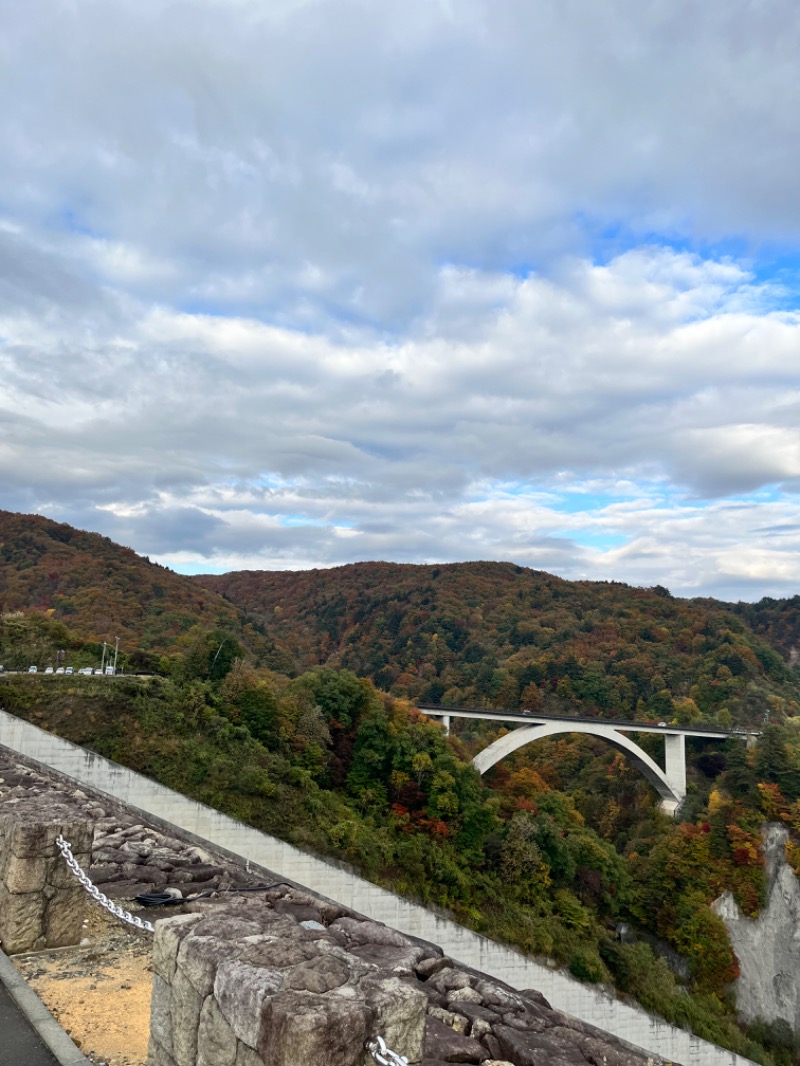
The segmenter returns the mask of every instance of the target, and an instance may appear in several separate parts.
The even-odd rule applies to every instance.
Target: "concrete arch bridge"
[[[519,726],[493,742],[474,757],[473,764],[482,774],[512,752],[528,744],[545,738],[567,733],[577,733],[601,738],[628,757],[654,787],[661,798],[661,809],[673,816],[686,795],[686,768],[685,739],[689,737],[724,740],[731,736],[741,737],[750,746],[758,735],[757,731],[720,729],[709,727],[687,727],[632,721],[538,715],[523,711],[496,711],[455,707],[439,707],[418,705],[418,711],[441,721],[448,732],[453,718],[466,718],[491,720],[497,723],[515,723]],[[626,734],[631,733],[653,733],[663,736],[665,745],[664,767],[659,766],[651,756]]]

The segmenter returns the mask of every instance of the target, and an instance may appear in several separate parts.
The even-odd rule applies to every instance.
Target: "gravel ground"
[[[14,963],[51,1012],[88,1058],[98,1066],[145,1066],[147,1055],[152,974],[150,963],[151,934],[134,931],[96,905],[92,905],[85,926],[85,940],[80,946],[13,956]]]

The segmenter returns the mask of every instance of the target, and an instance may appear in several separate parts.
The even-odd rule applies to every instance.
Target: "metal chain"
[[[371,1054],[374,1061],[379,1066],[408,1066],[408,1058],[400,1055],[388,1048],[384,1039],[380,1036],[374,1036],[365,1043],[366,1050]]]
[[[60,834],[55,843],[56,844],[70,869],[90,896],[99,903],[112,914],[136,928],[150,932],[154,932],[154,926],[150,922],[132,914],[116,904],[101,892],[92,882],[72,855],[71,846]]]
[[[73,856],[70,844],[60,835],[55,842],[70,869],[85,889],[89,895],[115,916],[139,929],[154,932],[154,927],[151,923],[134,915],[115,904],[94,885]],[[385,1040],[380,1036],[374,1036],[365,1042],[365,1048],[370,1054],[377,1066],[408,1066],[408,1058],[398,1054],[387,1046]]]

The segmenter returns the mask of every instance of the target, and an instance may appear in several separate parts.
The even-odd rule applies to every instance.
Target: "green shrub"
[[[598,983],[604,980],[607,975],[598,951],[585,947],[577,950],[573,953],[569,961],[569,970],[571,974],[580,980],[589,983]]]

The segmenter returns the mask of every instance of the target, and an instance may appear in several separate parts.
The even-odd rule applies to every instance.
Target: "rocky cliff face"
[[[714,903],[714,908],[725,922],[741,968],[741,975],[735,986],[737,1008],[740,1016],[749,1021],[757,1017],[770,1021],[782,1019],[796,1030],[800,1029],[800,884],[785,859],[785,846],[788,835],[787,830],[779,824],[770,824],[763,829],[763,845],[767,867],[767,904],[757,919],[750,919],[742,915],[731,894],[727,892]]]

